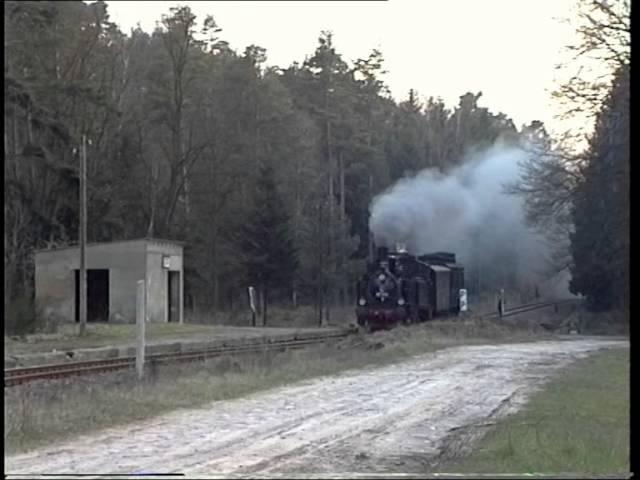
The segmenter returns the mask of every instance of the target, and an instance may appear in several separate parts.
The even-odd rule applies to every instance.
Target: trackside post
[[[145,295],[145,281],[140,279],[137,283],[137,306],[136,313],[137,335],[136,362],[136,368],[138,379],[142,379],[144,372],[145,340],[145,318],[146,314]]]
[[[255,327],[256,325],[256,301],[255,289],[253,286],[249,286],[248,289],[249,300],[249,304],[252,314],[252,326]]]
[[[498,314],[501,319],[504,316],[505,306],[504,289],[500,289],[498,296]]]
[[[467,312],[468,308],[467,294],[467,290],[465,289],[460,289],[459,292],[459,311],[462,312]]]

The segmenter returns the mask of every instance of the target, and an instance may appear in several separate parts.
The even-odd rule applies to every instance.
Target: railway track
[[[273,340],[262,343],[252,343],[241,345],[213,347],[209,349],[149,355],[145,356],[145,365],[155,366],[164,364],[195,361],[226,355],[232,355],[289,350],[304,348],[311,345],[317,345],[332,340],[343,338],[349,335],[351,331],[344,331],[315,337],[299,339]],[[135,368],[135,356],[103,360],[97,360],[31,367],[19,367],[4,370],[4,382],[6,388],[37,380],[49,380],[73,376],[122,370]]]
[[[557,306],[579,302],[579,300],[567,299],[569,300],[564,300],[543,302],[521,305],[507,310],[503,313],[502,318],[514,316],[531,311],[545,308],[550,307],[557,307]],[[493,318],[499,318],[499,314],[496,312],[489,314],[485,315],[482,317],[488,319]]]
[[[346,337],[352,333],[349,329],[343,332],[302,339],[272,340],[264,342],[230,346],[221,346],[208,349],[148,355],[145,358],[145,364],[151,367],[164,364],[195,361],[226,355],[233,355],[299,349]],[[38,380],[49,380],[67,377],[131,369],[135,368],[135,356],[131,356],[112,359],[72,362],[61,364],[4,369],[4,388]],[[564,301],[546,302],[523,305],[505,311],[502,317],[511,317],[531,311],[576,301],[574,299]],[[484,318],[498,318],[498,313],[484,315]]]

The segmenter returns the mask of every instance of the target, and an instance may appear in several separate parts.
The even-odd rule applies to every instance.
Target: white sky
[[[256,44],[267,49],[267,64],[284,67],[313,54],[321,30],[332,30],[337,51],[348,61],[367,57],[373,48],[380,49],[385,60],[385,80],[396,100],[404,100],[412,87],[423,97],[442,97],[448,106],[453,106],[466,91],[483,92],[480,104],[495,112],[501,111],[511,117],[518,127],[535,119],[543,120],[550,131],[558,131],[568,126],[553,119],[556,112],[549,94],[555,85],[555,65],[564,58],[563,47],[575,40],[575,28],[559,19],[575,17],[576,0],[390,0],[385,2],[363,1],[252,1],[107,1],[110,17],[127,34],[138,22],[144,31],[151,32],[162,15],[175,5],[189,5],[201,24],[207,14],[211,14],[222,29],[220,38],[229,42],[231,48],[241,53],[247,45]]]

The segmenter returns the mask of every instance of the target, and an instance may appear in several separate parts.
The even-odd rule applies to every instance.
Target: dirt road
[[[515,344],[496,346],[469,346],[452,348],[412,358],[402,363],[381,368],[347,372],[337,376],[320,378],[230,401],[212,403],[205,408],[179,411],[122,428],[111,429],[36,451],[5,458],[5,474],[135,473],[184,473],[188,476],[213,474],[254,476],[363,472],[424,472],[438,459],[465,444],[474,436],[465,434],[483,431],[496,417],[518,408],[532,391],[557,369],[598,349],[629,345],[626,341],[591,339]]]

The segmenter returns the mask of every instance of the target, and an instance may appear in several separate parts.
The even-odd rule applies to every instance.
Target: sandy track
[[[528,343],[495,346],[469,346],[452,348],[413,358],[402,363],[381,368],[347,372],[337,376],[320,378],[230,401],[216,402],[204,408],[178,411],[122,428],[111,429],[25,454],[5,457],[5,474],[137,473],[159,473],[182,472],[188,475],[224,474],[249,476],[365,472],[423,472],[448,449],[453,437],[464,427],[485,424],[493,418],[518,408],[532,391],[555,370],[598,349],[628,345],[626,341],[591,339]]]

